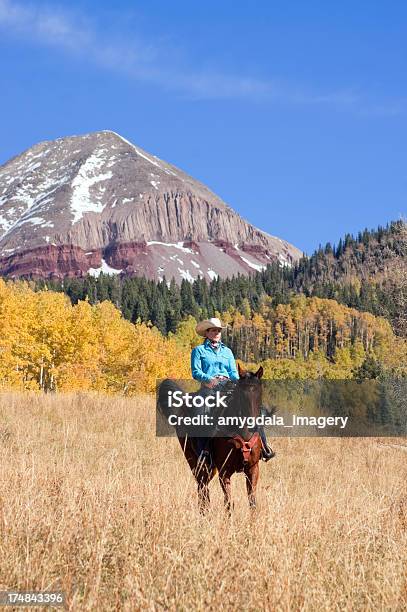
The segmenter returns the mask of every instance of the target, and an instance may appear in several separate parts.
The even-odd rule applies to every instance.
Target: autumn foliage
[[[144,323],[133,324],[123,319],[119,310],[111,303],[107,301],[92,306],[85,300],[73,306],[65,295],[48,291],[35,292],[25,283],[6,283],[0,279],[0,384],[4,387],[65,391],[76,390],[91,390],[132,394],[142,391],[152,391],[158,378],[169,376],[183,378],[189,375],[189,357],[173,338],[165,338],[154,328]]]
[[[260,362],[264,363],[266,378],[316,378],[320,377],[342,379],[353,378],[366,359],[377,361],[385,371],[393,375],[404,375],[407,371],[407,342],[394,334],[389,322],[383,318],[342,305],[334,300],[315,297],[307,298],[302,294],[292,297],[289,303],[272,307],[270,298],[264,300],[258,312],[251,312],[248,302],[244,313],[232,308],[222,315],[227,327],[226,342],[244,362],[255,363]]]
[[[26,282],[6,282],[0,279],[0,387],[7,388],[58,391],[98,391],[130,395],[154,391],[157,379],[168,377],[190,378],[190,349],[203,340],[195,332],[196,320],[191,314],[179,323],[175,334],[164,335],[150,324],[138,321],[133,323],[123,318],[120,310],[107,300],[91,305],[86,299],[73,305],[66,295],[48,290],[36,291]],[[407,345],[404,339],[395,337],[388,321],[339,304],[333,300],[301,296],[292,297],[290,303],[274,306],[265,298],[258,312],[252,312],[248,303],[242,312],[232,307],[222,313],[217,313],[228,325],[224,340],[244,363],[263,363],[266,378],[352,378],[368,359],[391,372],[405,373],[407,369]]]

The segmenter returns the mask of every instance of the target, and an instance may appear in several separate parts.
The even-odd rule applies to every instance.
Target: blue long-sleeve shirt
[[[224,376],[234,380],[239,380],[239,376],[232,351],[220,341],[218,349],[214,349],[211,344],[208,338],[204,343],[194,348],[191,354],[191,365],[192,375],[194,379],[203,382],[208,381],[218,375]]]

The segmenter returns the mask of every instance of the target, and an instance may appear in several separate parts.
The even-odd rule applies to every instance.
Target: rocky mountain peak
[[[103,131],[78,136],[65,137],[37,144],[0,167],[0,272],[11,276],[28,275],[53,276],[95,274],[104,271],[147,275],[154,278],[167,277],[192,279],[199,275],[209,278],[219,274],[225,276],[257,269],[275,258],[289,265],[301,255],[300,251],[283,240],[271,236],[249,224],[204,185],[176,167],[154,156],[112,131]]]

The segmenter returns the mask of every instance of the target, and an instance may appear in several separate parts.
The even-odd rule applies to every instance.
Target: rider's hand
[[[219,380],[216,378],[211,379],[211,380],[204,383],[206,387],[211,388],[218,384]]]

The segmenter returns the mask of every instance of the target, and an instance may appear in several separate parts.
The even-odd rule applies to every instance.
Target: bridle
[[[232,438],[236,448],[240,448],[243,455],[243,463],[248,464],[253,448],[260,437],[258,431],[253,431],[248,440],[245,440],[239,433]],[[247,377],[240,379],[242,387],[249,385],[253,387],[258,387],[257,396],[260,392],[260,397],[244,397],[251,408],[251,414],[249,416],[257,417],[259,413],[259,409],[261,402],[261,382],[255,377],[251,377],[250,375],[246,375]],[[253,402],[258,402],[257,410],[253,410]],[[246,395],[243,390],[239,396],[241,406],[241,395]],[[252,413],[256,411],[256,415]],[[239,412],[242,412],[241,408]]]

